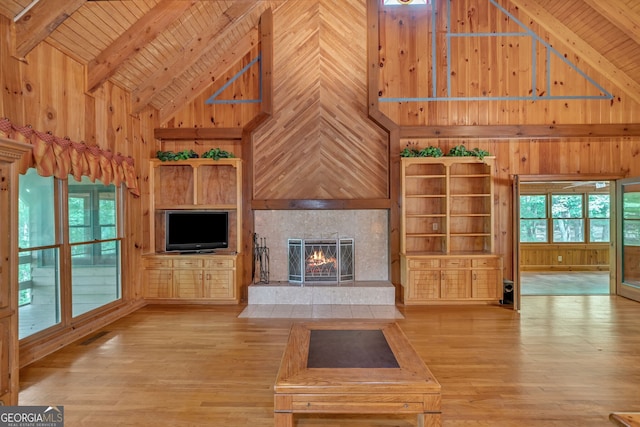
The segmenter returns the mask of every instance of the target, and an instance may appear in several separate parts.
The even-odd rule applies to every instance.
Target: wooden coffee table
[[[441,426],[441,386],[413,348],[402,331],[396,323],[360,321],[338,322],[328,321],[295,323],[291,329],[274,388],[274,418],[276,427],[293,427],[295,414],[417,414],[419,426]]]
[[[640,413],[636,412],[635,413],[631,412],[620,412],[616,413],[611,413],[609,417],[611,422],[618,426],[625,427],[635,427],[640,426]]]

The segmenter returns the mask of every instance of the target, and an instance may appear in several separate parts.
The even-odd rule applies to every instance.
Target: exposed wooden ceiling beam
[[[192,80],[188,86],[170,103],[163,106],[159,113],[159,118],[160,122],[164,122],[195,98],[214,81],[217,80],[231,69],[235,65],[250,51],[252,47],[257,45],[259,39],[257,29],[254,29],[244,37],[222,56],[214,69],[208,70]]]
[[[19,15],[15,23],[16,35],[16,55],[19,57],[25,57],[35,46],[46,38],[74,12],[85,3],[85,0],[40,0],[24,13]]]
[[[120,65],[138,52],[141,48],[155,39],[159,33],[163,31],[197,1],[189,1],[162,0],[140,19],[130,27],[110,45],[88,64],[87,85],[89,91],[94,91],[115,73]]]
[[[628,96],[640,104],[640,83],[633,79],[613,64],[555,17],[534,0],[509,0],[515,5],[528,15],[535,19],[537,23],[556,38],[562,42],[580,57],[584,61],[622,90],[623,94]]]
[[[12,11],[8,8],[8,6],[1,2],[0,3],[0,15],[2,15],[12,20],[14,19]]]
[[[219,17],[216,21],[211,23],[206,34],[200,34],[192,39],[190,43],[182,48],[182,55],[177,55],[166,62],[164,67],[149,75],[143,84],[132,92],[133,112],[137,113],[152,101],[154,96],[167,86],[171,84],[172,80],[181,75],[196,62],[197,62],[204,53],[219,45],[221,40],[228,36],[229,32],[233,30],[238,22],[251,13],[258,6],[260,2],[237,1]],[[205,86],[211,83],[211,74],[207,73]],[[190,89],[195,85],[201,86],[202,81],[190,83]],[[182,105],[183,98],[174,102]],[[200,92],[195,92],[195,97]]]
[[[478,138],[501,139],[534,139],[567,138],[575,137],[579,138],[640,136],[640,124],[568,124],[564,125],[492,125],[470,126],[430,126],[400,127],[400,138]]]
[[[603,2],[602,0],[582,0],[587,4],[606,18],[620,29],[628,36],[633,39],[636,43],[640,44],[640,16],[627,6],[626,2],[619,0],[607,0],[607,2]]]

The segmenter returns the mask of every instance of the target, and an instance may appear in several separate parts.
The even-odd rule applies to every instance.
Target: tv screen
[[[166,226],[165,230],[166,240],[166,251],[197,252],[229,247],[228,246],[228,212],[220,211],[168,211],[166,214]]]

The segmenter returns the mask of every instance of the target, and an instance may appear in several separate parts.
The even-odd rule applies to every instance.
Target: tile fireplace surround
[[[388,212],[384,210],[284,210],[270,211],[263,210],[255,212],[255,229],[259,239],[263,239],[269,249],[269,284],[254,284],[249,287],[248,304],[253,305],[261,304],[309,305],[395,306],[395,288],[389,280],[389,261]],[[337,283],[290,283],[288,268],[288,242],[289,238],[314,239],[354,238],[354,268],[355,280]]]
[[[254,212],[255,230],[259,238],[266,239],[270,259],[269,266],[270,282],[288,282],[288,251],[287,244],[289,238],[320,239],[354,238],[355,248],[355,281],[389,281],[389,255],[388,212],[384,210],[259,210]]]

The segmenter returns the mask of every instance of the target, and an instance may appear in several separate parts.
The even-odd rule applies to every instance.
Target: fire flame
[[[312,255],[307,258],[307,266],[311,267],[315,267],[320,266],[331,263],[335,265],[336,261],[336,257],[331,257],[327,258],[322,250],[314,251]]]

